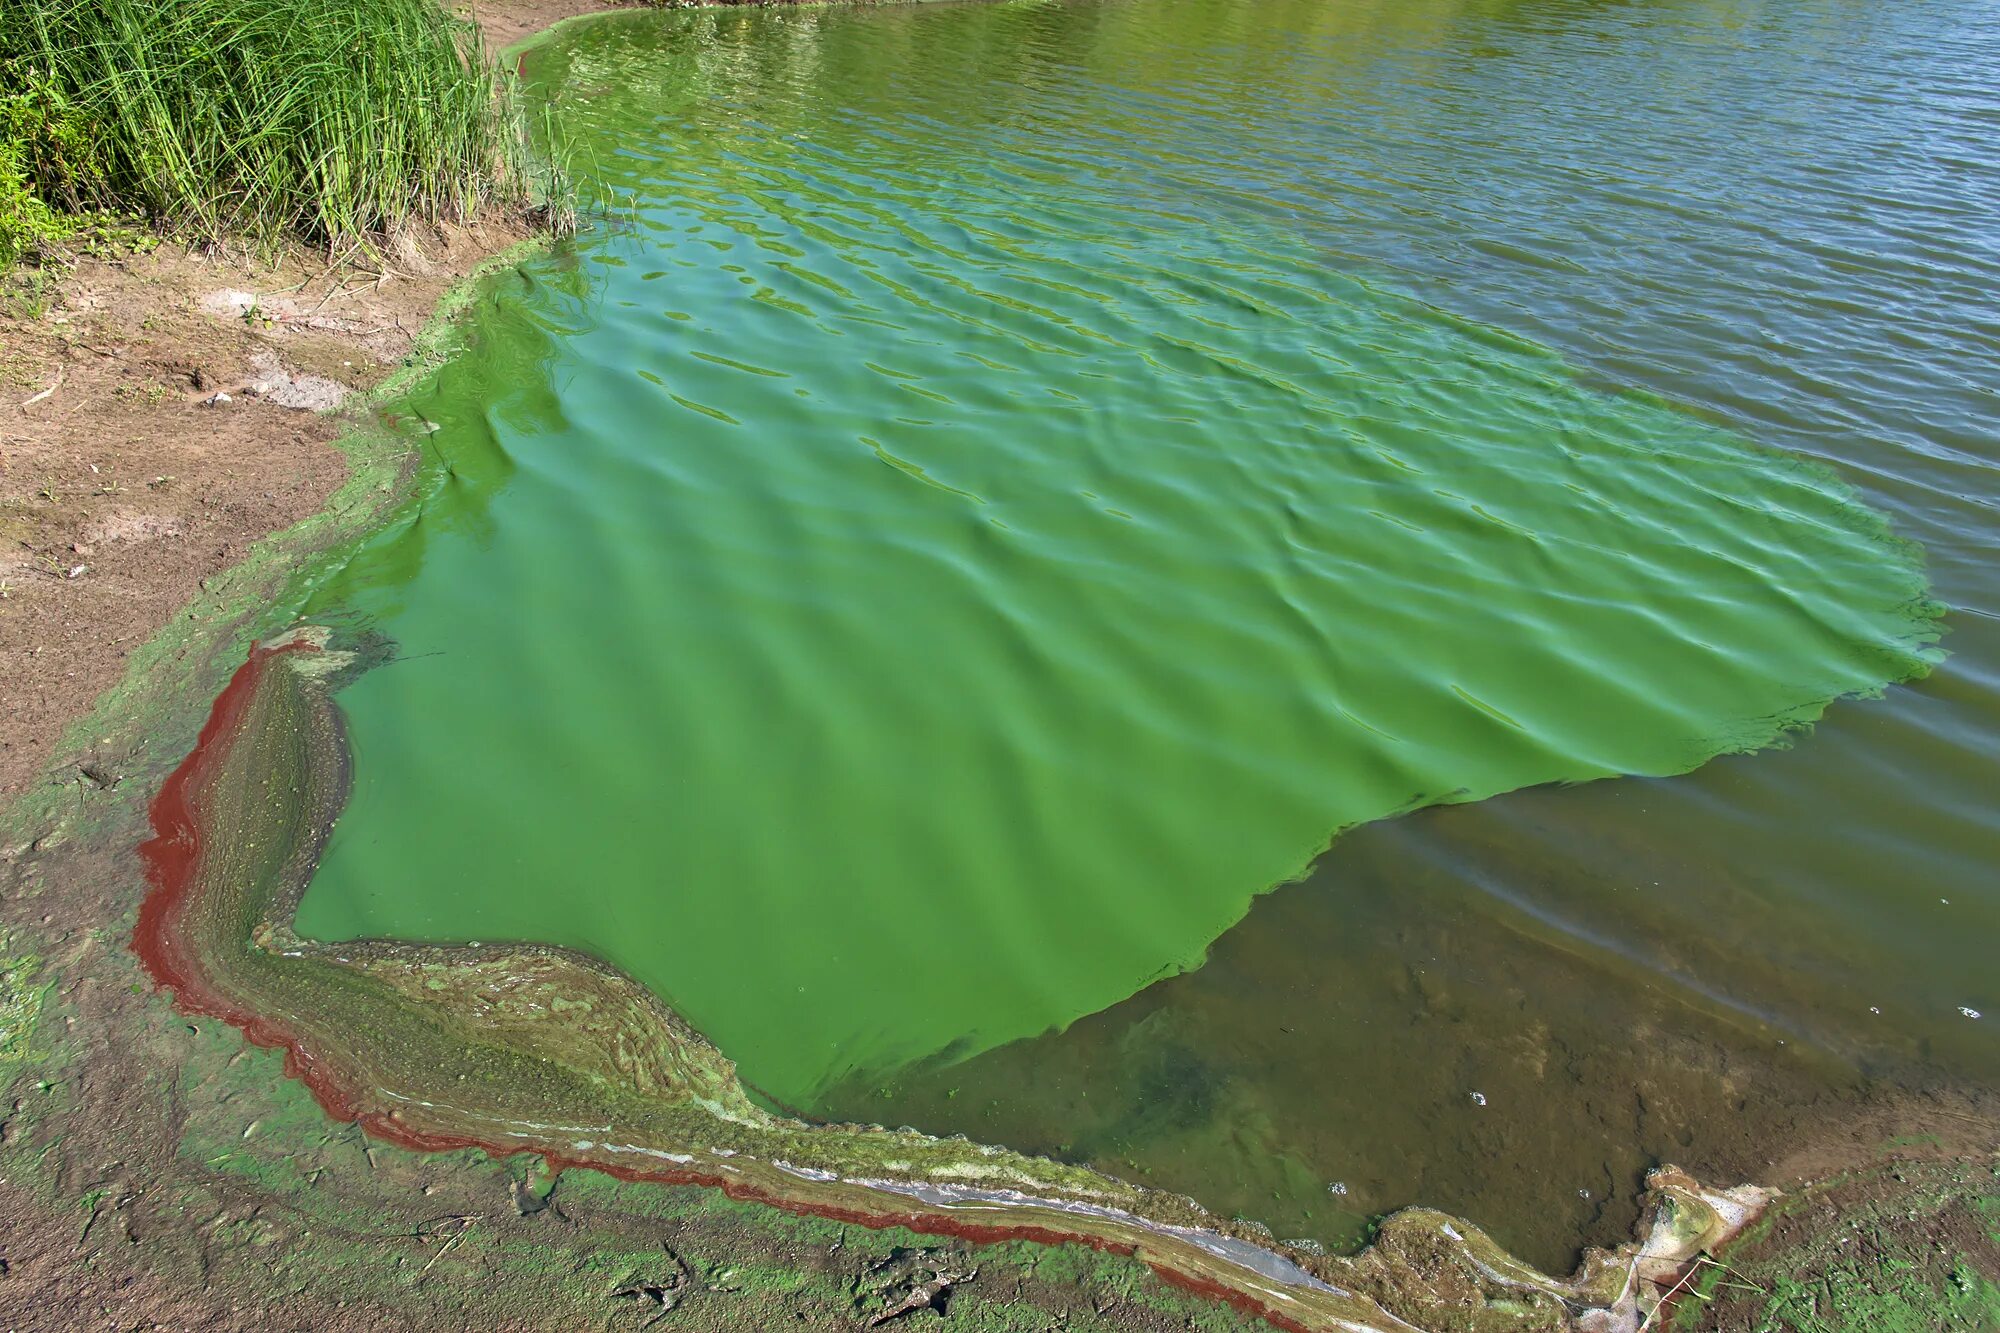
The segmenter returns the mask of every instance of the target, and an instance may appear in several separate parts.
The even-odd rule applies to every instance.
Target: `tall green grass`
[[[269,239],[286,232],[331,245],[389,232],[410,219],[432,221],[463,217],[507,175],[517,144],[474,27],[446,13],[439,0],[0,0],[0,103],[38,87],[88,127],[89,161],[65,161],[32,133],[14,132],[17,167],[45,203],[67,208],[134,208],[170,227],[214,239],[240,233]]]

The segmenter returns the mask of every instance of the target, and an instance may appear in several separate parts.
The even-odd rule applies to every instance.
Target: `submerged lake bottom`
[[[339,692],[354,785],[297,915],[307,938],[546,942],[603,958],[713,1040],[769,1107],[967,1136],[1094,1166],[1330,1247],[1357,1244],[1373,1214],[1414,1202],[1462,1213],[1546,1268],[1630,1231],[1638,1177],[1655,1161],[1746,1177],[1878,1098],[1941,1089],[1978,1096],[2000,1070],[1985,1014],[1996,833],[1979,781],[1998,746],[1986,539],[1994,490],[1968,385],[1984,336],[1908,314],[1954,279],[1851,216],[1911,183],[1817,180],[1828,214],[1765,218],[1784,180],[1731,206],[1660,181],[1716,169],[1754,182],[1786,162],[1675,157],[1777,113],[1723,96],[1606,137],[1607,91],[1732,69],[1800,117],[1830,85],[1835,13],[1792,15],[1761,45],[1728,42],[1690,17],[1555,3],[1506,8],[1131,3],[609,17],[565,27],[521,63],[594,207],[578,241],[481,287],[461,358],[395,410],[428,461],[415,501],[314,586],[300,610],[383,661]],[[1836,151],[1860,154],[1873,122],[1809,117]],[[1870,258],[1878,290],[1858,306],[1831,252]],[[1983,166],[1948,188],[1992,191]],[[1877,51],[1909,46],[1885,17]]]

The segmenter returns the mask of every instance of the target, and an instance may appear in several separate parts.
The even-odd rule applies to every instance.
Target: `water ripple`
[[[375,673],[348,692],[358,790],[300,918],[308,930],[550,938],[607,954],[676,1002],[766,1087],[795,1102],[941,1052],[953,1060],[1075,1021],[1200,958],[1257,894],[1302,873],[1335,833],[1418,806],[1616,774],[1668,775],[1782,738],[1834,698],[1919,674],[1936,658],[1926,576],[1967,609],[1998,605],[1991,558],[2000,187],[1989,147],[2000,20],[1966,0],[1899,5],[1322,3],[1136,0],[1017,8],[625,16],[582,27],[537,58],[612,216],[482,311],[477,355],[448,374],[426,407],[460,473],[430,497],[425,539],[393,534],[324,597],[452,669]],[[1772,755],[1666,786],[1654,855],[1717,848],[1676,890],[1711,907],[1677,929],[1592,886],[1594,828],[1521,837],[1526,883],[1448,846],[1421,873],[1458,866],[1450,912],[1653,981],[1694,1011],[1753,1017],[1845,1056],[1863,1044],[1798,998],[1847,984],[1879,946],[1896,987],[1932,1006],[1984,966],[1930,918],[1898,917],[1897,857],[1988,914],[1997,632],[1962,615],[1942,677],[1840,710],[1808,743],[1824,763]],[[1261,956],[1142,1002],[1221,1008],[1298,961]],[[1811,938],[1764,961],[1781,985],[1747,986],[1728,922],[1744,913]],[[1337,880],[1373,836],[1338,840],[1317,873]],[[1359,963],[1310,1002],[1357,1004]],[[1969,1051],[1968,1037],[1924,1030],[1931,1050]],[[1630,815],[1617,847],[1648,844]]]

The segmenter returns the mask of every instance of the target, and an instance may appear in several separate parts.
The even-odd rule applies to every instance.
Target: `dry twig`
[[[47,388],[31,396],[17,406],[24,411],[29,407],[52,396],[66,379],[67,365],[59,365],[54,382]]]

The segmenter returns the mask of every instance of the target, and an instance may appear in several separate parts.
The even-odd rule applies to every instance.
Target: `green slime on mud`
[[[1938,631],[1919,556],[1830,475],[1645,396],[1585,382],[1553,352],[1426,304],[1340,257],[1319,202],[1239,171],[1245,126],[1313,152],[1311,123],[1236,117],[1256,86],[1176,88],[1172,66],[1102,57],[1059,80],[1017,77],[1006,55],[1030,13],[1006,8],[927,14],[962,40],[900,47],[856,14],[635,15],[574,26],[528,60],[601,214],[571,252],[532,261],[483,291],[465,355],[405,408],[433,469],[415,506],[316,589],[308,616],[394,642],[397,658],[343,690],[355,789],[297,919],[306,937],[544,941],[590,951],[644,982],[720,1046],[764,1095],[804,1110],[833,1082],[1062,1027],[1200,959],[1257,894],[1299,875],[1337,831],[1420,806],[1624,774],[1667,775],[1777,741],[1828,703],[1927,671]],[[1199,42],[1224,6],[1151,5],[1149,19]]]

